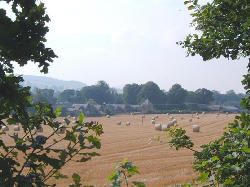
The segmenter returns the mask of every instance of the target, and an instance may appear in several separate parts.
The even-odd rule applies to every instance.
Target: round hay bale
[[[110,115],[106,115],[107,118],[110,118]]]
[[[161,129],[162,127],[162,129],[160,130],[165,131],[169,128],[168,125],[162,125]]]
[[[154,124],[155,124],[155,120],[151,120],[151,123]]]
[[[173,124],[177,124],[177,120],[175,119],[172,120]]]
[[[161,131],[162,129],[162,125],[160,124],[155,124],[155,127],[154,125],[155,130],[157,130]]]
[[[2,126],[1,130],[4,132],[9,131],[9,130],[8,126]]]
[[[170,121],[167,126],[169,128],[175,125],[176,124],[172,121]]]
[[[202,112],[203,115],[205,115],[205,112]]]
[[[121,125],[121,121],[117,121],[117,125]]]
[[[199,132],[200,130],[200,126],[198,125],[192,125],[193,129],[193,132]]]
[[[20,126],[19,125],[15,125],[13,128],[14,131],[20,131]]]
[[[199,119],[200,119],[198,115],[196,118]]]
[[[129,121],[127,123],[126,121],[126,126],[130,126],[131,125]]]

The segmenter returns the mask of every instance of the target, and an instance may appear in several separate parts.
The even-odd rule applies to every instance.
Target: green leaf
[[[99,149],[101,148],[101,144],[100,139],[97,138],[92,135],[91,135],[87,137],[88,142],[95,146],[98,150]]]
[[[56,109],[55,112],[56,117],[59,117],[61,114],[62,107],[61,109],[60,107]]]
[[[12,125],[17,123],[17,121],[12,118],[8,118],[10,119],[7,119],[8,124]]]
[[[245,153],[250,153],[250,148],[246,147],[248,146],[243,146],[242,149],[242,151],[247,152]]]
[[[189,3],[191,2],[189,1],[184,1],[184,5],[188,4]]]
[[[59,171],[56,171],[54,178],[58,179],[67,178],[69,177],[66,175],[61,174]]]
[[[211,158],[213,159],[212,160],[213,162],[219,160],[219,157],[215,156]]]
[[[90,157],[83,157],[79,160],[76,161],[78,162],[86,162],[92,158]]]
[[[139,172],[136,166],[132,166],[132,167],[128,169],[128,173],[129,175],[133,175],[137,173],[139,173]]]
[[[29,154],[33,157],[36,157],[39,162],[43,162],[50,165],[51,166],[55,169],[61,169],[62,165],[63,167],[64,162],[61,160],[50,157],[46,154],[45,153],[41,155],[39,155],[35,153],[31,154]]]
[[[188,7],[188,10],[191,10],[195,8],[196,7],[192,5]]]
[[[32,97],[31,96],[27,96],[26,98],[28,102],[31,102],[32,101]]]
[[[224,183],[225,186],[230,186],[234,184],[235,182],[231,179],[226,179]]]
[[[207,165],[209,163],[207,161],[203,161],[201,165],[203,167]]]
[[[197,181],[200,181],[202,183],[206,182],[207,178],[208,180],[209,173],[207,172],[201,172],[199,177],[198,177]]]
[[[66,131],[65,141],[66,140],[68,140],[73,142],[76,143],[77,137],[77,135],[72,132],[68,131]]]
[[[70,119],[69,121],[66,117],[64,120],[68,126],[70,123]]]
[[[74,182],[76,187],[80,187],[81,178],[78,174],[74,173],[72,176]]]
[[[160,141],[161,139],[161,137],[159,135],[157,138],[157,141]]]
[[[115,178],[117,172],[115,171],[114,171],[108,176],[107,180],[108,182]]]
[[[132,182],[133,184],[138,187],[146,187],[146,186],[143,182],[133,181]]]
[[[14,151],[10,153],[14,156],[13,157],[17,158],[18,154],[19,153]]]
[[[59,158],[63,161],[65,161],[67,157],[67,152],[64,150],[60,153]]]
[[[121,165],[121,163],[119,162],[117,162],[114,167],[116,169],[118,169]]]
[[[129,161],[128,160],[126,157],[123,161],[123,164],[125,164]]]
[[[81,124],[82,123],[84,119],[84,114],[83,113],[79,115],[78,120]]]
[[[187,183],[182,185],[185,187],[192,187],[192,183]]]

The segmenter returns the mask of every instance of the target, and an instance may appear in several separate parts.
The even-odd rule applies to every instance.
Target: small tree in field
[[[184,129],[176,127],[168,130],[168,134],[171,139],[168,144],[177,149],[184,148],[192,150],[195,157],[194,170],[199,172],[200,175],[196,181],[207,184],[204,186],[234,186],[243,187],[250,186],[250,117],[249,113],[250,107],[250,61],[248,67],[248,74],[244,76],[243,84],[247,93],[247,97],[243,99],[241,104],[245,110],[240,116],[236,116],[234,122],[229,124],[223,136],[217,140],[201,146],[201,152],[193,149],[194,144],[186,134]],[[214,0],[204,5],[200,5],[197,0],[191,0],[183,2],[189,5],[188,9],[193,11],[192,15],[194,19],[192,24],[201,34],[188,35],[185,41],[179,42],[182,47],[187,48],[187,54],[193,56],[197,54],[202,56],[204,61],[223,56],[230,59],[235,60],[241,57],[249,58],[249,54],[250,46],[249,41],[250,25],[249,21],[250,17],[250,6],[248,0]]]
[[[52,49],[45,47],[45,35],[48,31],[46,24],[49,20],[48,16],[45,12],[44,4],[34,0],[2,0],[1,4],[6,3],[6,5],[11,6],[12,18],[8,17],[5,9],[0,8],[0,130],[0,186],[9,187],[16,186],[20,187],[41,186],[56,186],[55,184],[49,185],[47,180],[54,176],[57,179],[68,177],[60,172],[61,168],[70,161],[84,162],[99,154],[90,150],[94,148],[101,148],[100,140],[96,137],[103,133],[102,126],[97,123],[92,122],[88,123],[83,122],[84,116],[80,115],[78,119],[73,123],[65,118],[64,122],[60,122],[56,119],[60,114],[60,108],[54,111],[52,107],[44,102],[34,106],[31,102],[31,96],[29,91],[29,87],[21,87],[20,84],[23,80],[21,76],[14,76],[13,64],[16,63],[21,66],[25,65],[29,62],[37,63],[43,73],[47,73],[49,64],[57,57]],[[19,125],[22,132],[10,133],[6,130],[14,125]],[[80,186],[79,180],[79,175],[74,174],[73,178],[76,186]],[[50,132],[44,136],[41,131],[42,128]],[[10,145],[10,138],[14,143]]]

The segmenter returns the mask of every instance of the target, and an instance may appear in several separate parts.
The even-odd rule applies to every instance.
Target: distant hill
[[[34,88],[38,88],[43,89],[47,88],[49,89],[53,89],[56,91],[62,91],[66,89],[71,89],[80,90],[81,88],[86,86],[87,85],[83,83],[78,81],[66,81],[48,77],[39,76],[27,75],[23,75],[24,81],[22,84],[24,86],[30,86],[32,91]]]

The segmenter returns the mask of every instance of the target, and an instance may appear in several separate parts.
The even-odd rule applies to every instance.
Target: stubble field
[[[126,158],[139,168],[140,174],[131,179],[143,182],[149,187],[163,187],[175,184],[179,184],[192,181],[196,176],[192,169],[192,163],[194,159],[190,150],[181,150],[177,151],[173,148],[170,148],[165,137],[165,131],[154,131],[154,125],[151,124],[151,120],[154,115],[145,115],[142,125],[142,115],[117,115],[109,118],[103,117],[85,118],[84,121],[96,121],[103,125],[104,134],[100,137],[102,145],[101,149],[95,151],[101,154],[101,156],[95,157],[91,160],[84,163],[80,163],[70,162],[63,168],[62,173],[72,177],[72,173],[77,173],[81,176],[84,185],[92,185],[99,187],[110,186],[110,183],[105,180],[113,170],[114,163],[121,161]],[[179,126],[184,128],[195,144],[195,149],[199,150],[200,145],[207,143],[218,138],[223,134],[224,130],[228,123],[234,120],[235,114],[221,114],[218,116],[211,114],[199,115],[200,119],[194,118],[190,123],[191,114],[178,114],[172,115],[162,114],[156,119],[156,123],[167,124],[171,115],[177,120]],[[68,187],[72,182],[72,178],[60,179],[62,180],[49,179],[51,184],[55,183],[60,187]],[[149,142],[150,138],[160,136],[162,136],[163,143],[156,141]],[[200,126],[200,132],[192,132],[192,126],[196,124]],[[2,139],[10,145],[13,143],[7,135]],[[48,129],[44,129],[43,135],[48,135],[52,131]],[[14,133],[11,127],[8,134]],[[121,121],[121,125],[117,126],[117,121]],[[128,120],[132,125],[126,126]],[[64,147],[64,145],[57,145],[60,147]],[[63,117],[57,120],[62,121]],[[21,130],[20,135],[24,133]],[[182,116],[185,119],[181,120]]]
[[[97,151],[101,156],[96,157],[89,161],[84,163],[71,163],[63,169],[63,173],[67,174],[70,176],[75,172],[79,173],[83,180],[83,185],[108,186],[111,184],[105,180],[113,170],[113,167],[116,162],[121,161],[126,158],[139,168],[140,174],[131,179],[143,182],[149,187],[161,187],[188,182],[191,182],[196,176],[192,169],[192,162],[194,159],[190,150],[183,150],[177,151],[173,148],[170,148],[166,142],[165,133],[166,132],[154,130],[154,125],[151,124],[151,118],[156,115],[146,115],[142,125],[142,120],[141,115],[120,115],[116,116],[112,116],[109,118],[103,117],[85,118],[85,121],[97,121],[103,125],[104,133],[101,137],[102,147],[101,149]],[[187,134],[191,137],[195,144],[196,150],[199,150],[199,146],[220,137],[228,123],[233,121],[235,114],[225,115],[227,114],[220,114],[217,118],[215,114],[199,115],[200,119],[194,118],[192,122],[188,122],[192,114],[178,114],[173,115],[178,122],[178,125],[187,130]],[[156,123],[166,124],[169,120],[170,115],[162,114],[156,119]],[[57,181],[53,180],[50,182],[56,182],[60,186],[68,186],[69,183],[72,183],[72,178]],[[155,141],[150,143],[149,139],[155,136],[161,136],[163,141],[162,143]],[[192,125],[199,124],[200,126],[200,133],[192,132]],[[124,125],[128,120],[132,124],[129,126]],[[121,121],[122,125],[118,126],[116,121]],[[183,121],[180,117],[184,117]]]

